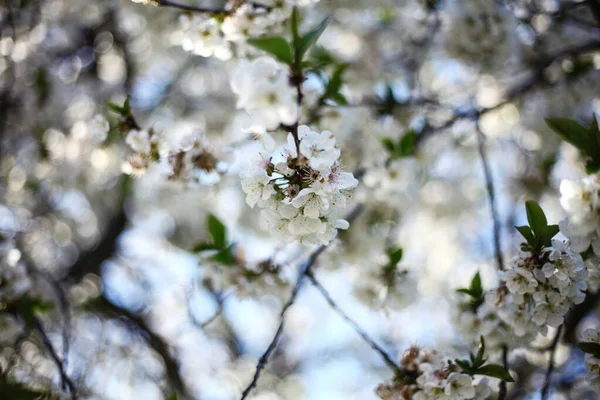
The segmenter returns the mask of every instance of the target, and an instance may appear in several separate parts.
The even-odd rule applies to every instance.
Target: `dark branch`
[[[163,7],[169,7],[179,9],[184,11],[193,12],[215,14],[226,15],[231,13],[233,9],[229,10],[222,8],[213,8],[194,6],[180,3],[168,0],[150,0],[151,3],[156,6]]]
[[[323,296],[332,309],[342,317],[369,346],[379,354],[387,365],[391,369],[396,373],[401,373],[402,369],[397,365],[381,346],[378,345],[364,330],[341,309],[333,299],[326,289],[316,279],[312,271],[308,271],[306,275],[311,282]]]
[[[96,311],[108,317],[119,319],[124,322],[126,326],[135,331],[147,342],[149,346],[157,352],[163,360],[168,381],[180,395],[180,398],[190,398],[188,390],[179,373],[179,364],[171,354],[170,346],[164,340],[149,327],[143,317],[109,300],[106,296],[102,296],[92,301],[90,305],[92,311]]]
[[[57,368],[61,379],[61,383],[63,390],[68,389],[69,393],[70,393],[73,400],[77,399],[76,386],[67,374],[64,367],[63,363],[60,359],[52,343],[46,333],[42,325],[40,320],[36,317],[32,315],[31,318],[35,329],[40,335],[42,339],[43,343],[51,357]]]
[[[495,187],[490,167],[485,148],[485,137],[478,124],[477,125],[476,131],[478,146],[478,150],[484,173],[484,175],[488,200],[493,221],[494,254],[496,259],[498,270],[504,270],[504,264],[500,237],[501,225],[496,203],[495,191]]]
[[[296,299],[304,279],[308,275],[320,256],[326,249],[328,245],[321,245],[310,255],[308,260],[303,266],[290,297],[284,306],[281,312],[279,325],[272,340],[266,350],[259,359],[256,368],[252,381],[250,383],[242,393],[241,400],[246,399],[252,390],[256,386],[262,371],[268,362],[271,355],[276,348],[279,340],[283,332],[286,314],[289,309]],[[346,219],[351,222],[362,212],[363,206],[358,204],[350,213]]]
[[[555,336],[550,347],[550,355],[548,367],[545,377],[545,382],[541,394],[542,400],[546,399],[548,391],[550,387],[551,380],[551,376],[555,366],[554,361],[555,351],[561,335],[562,331],[562,325],[558,327],[558,328]]]

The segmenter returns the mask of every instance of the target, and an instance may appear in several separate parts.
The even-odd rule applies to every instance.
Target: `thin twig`
[[[377,344],[356,322],[349,317],[333,299],[329,293],[320,283],[315,277],[313,271],[308,271],[306,275],[311,282],[323,296],[332,309],[342,317],[369,346],[379,354],[390,369],[397,373],[401,373],[402,369],[398,366],[382,347]]]
[[[508,349],[507,345],[503,345],[502,348],[502,359],[504,368],[507,372],[509,370],[508,353]],[[499,385],[499,393],[498,400],[503,400],[506,398],[507,392],[507,385],[506,381],[502,380]]]
[[[65,368],[56,351],[52,343],[46,333],[42,325],[40,320],[36,317],[32,315],[32,319],[34,326],[35,330],[39,333],[45,346],[48,351],[58,370],[61,380],[61,385],[63,390],[68,389],[71,395],[72,400],[77,400],[76,386],[66,372]]]
[[[276,348],[279,340],[283,332],[286,314],[288,310],[295,301],[302,285],[304,279],[310,272],[312,268],[316,263],[319,257],[326,249],[329,245],[321,245],[310,255],[308,260],[303,266],[293,289],[290,297],[283,307],[280,316],[280,322],[274,336],[266,350],[259,359],[252,380],[242,393],[241,400],[246,399],[252,390],[256,386],[262,372],[268,362],[271,355]],[[346,218],[351,223],[362,211],[364,205],[360,204],[355,207]]]
[[[546,399],[548,391],[550,387],[551,380],[551,376],[555,366],[554,363],[554,358],[557,345],[561,336],[562,330],[562,325],[560,325],[557,330],[556,334],[552,342],[550,349],[550,355],[548,367],[545,377],[545,382],[541,394],[542,400]]]
[[[150,0],[151,3],[156,6],[163,7],[169,7],[179,9],[184,11],[204,13],[225,15],[230,14],[234,9],[227,10],[222,8],[213,8],[194,6],[180,3],[169,0]]]
[[[486,186],[487,195],[493,222],[493,229],[494,251],[498,269],[500,270],[504,270],[504,263],[503,259],[500,234],[501,229],[501,225],[496,203],[495,191],[495,187],[490,167],[485,148],[485,136],[477,123],[476,131],[479,156],[483,167]]]

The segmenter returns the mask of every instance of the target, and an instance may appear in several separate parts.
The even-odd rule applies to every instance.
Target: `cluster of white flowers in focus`
[[[174,145],[168,142],[166,137],[161,133],[152,129],[148,130],[131,129],[126,136],[126,142],[134,153],[123,167],[125,173],[136,175],[144,173],[151,165],[155,165],[159,174],[170,180],[189,183],[212,184],[220,181],[220,174],[226,171],[227,165],[218,158],[205,142],[201,134],[192,133],[183,137]]]
[[[7,239],[0,237],[0,302],[9,302],[18,298],[30,289],[31,285],[31,281],[27,273],[25,266],[20,262],[21,258],[21,252],[15,246],[15,241],[12,239]]]
[[[556,328],[563,323],[565,314],[573,305],[581,303],[585,298],[587,271],[580,255],[571,251],[563,241],[553,240],[551,248],[544,249],[540,254],[529,253],[516,259],[509,270],[499,272],[499,276],[502,282],[498,289],[491,292],[486,296],[486,301],[497,309],[499,315],[503,322],[511,326],[513,334],[520,338],[533,337],[538,333],[546,334],[548,326]]]
[[[296,89],[291,85],[288,70],[270,57],[261,57],[253,61],[242,60],[232,75],[231,80],[232,91],[238,95],[237,108],[246,110],[253,119],[252,124],[245,130],[257,134],[262,134],[269,130],[277,129],[281,124],[291,126],[299,119],[299,109]]]
[[[433,350],[428,350],[417,347],[412,347],[403,354],[401,361],[402,372],[392,380],[378,386],[376,392],[379,397],[385,400],[399,400],[403,399],[420,400],[444,400],[485,399],[492,393],[488,381],[485,377],[477,382],[470,375],[460,372],[460,368],[454,364],[449,364],[445,358]]]
[[[587,379],[592,389],[597,392],[600,392],[600,359],[592,354],[586,353],[585,356],[585,363],[588,370],[588,374]],[[587,329],[583,334],[583,342],[593,343],[600,344],[600,331],[593,329]]]
[[[246,201],[251,208],[257,205],[263,209],[261,215],[272,233],[284,241],[298,240],[306,244],[327,244],[336,237],[338,229],[347,229],[350,223],[342,218],[347,202],[358,182],[351,172],[343,172],[339,161],[340,151],[335,145],[335,138],[331,132],[327,131],[320,133],[313,131],[306,125],[297,128],[298,144],[291,132],[288,136],[288,142],[279,154],[261,153],[257,167],[242,176],[242,188],[246,195]]]

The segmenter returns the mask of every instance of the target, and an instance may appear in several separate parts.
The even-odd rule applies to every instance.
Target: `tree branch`
[[[104,295],[92,301],[90,305],[93,311],[96,311],[108,317],[119,319],[128,327],[138,332],[143,339],[147,342],[149,346],[157,352],[163,360],[168,381],[179,394],[181,398],[190,398],[188,390],[179,373],[179,365],[175,358],[172,357],[169,345],[157,334],[149,327],[144,318],[113,302]]]
[[[306,275],[311,282],[323,296],[332,309],[342,317],[368,345],[380,355],[388,367],[396,373],[400,373],[403,371],[382,348],[353,320],[338,306],[329,293],[320,283],[315,277],[313,271],[308,271]]]
[[[252,390],[256,386],[262,371],[268,362],[271,355],[276,348],[279,340],[283,332],[283,328],[287,311],[295,301],[304,279],[310,272],[312,268],[316,263],[319,257],[326,249],[329,245],[320,245],[309,257],[309,258],[302,268],[290,297],[283,307],[280,316],[280,322],[274,336],[266,350],[259,359],[256,368],[253,378],[249,384],[242,393],[241,400],[246,399]],[[346,218],[351,223],[362,211],[364,205],[360,204],[355,207]]]
[[[550,347],[550,355],[548,367],[545,377],[545,382],[541,392],[541,396],[542,400],[544,400],[547,398],[547,394],[550,386],[551,380],[551,376],[554,369],[554,361],[555,351],[561,335],[563,326],[561,324],[558,328],[554,338]]]

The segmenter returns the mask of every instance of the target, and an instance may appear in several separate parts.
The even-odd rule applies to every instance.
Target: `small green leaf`
[[[275,56],[279,60],[289,65],[290,65],[294,62],[292,54],[292,50],[288,42],[282,37],[275,36],[270,37],[261,37],[248,39],[247,43],[264,51]]]
[[[506,382],[514,382],[514,380],[510,374],[503,366],[496,364],[489,364],[478,368],[475,372],[476,375],[482,375],[497,378],[502,380]]]
[[[473,278],[470,285],[470,291],[473,295],[475,297],[480,297],[483,295],[483,291],[481,279],[480,274],[478,271]]]
[[[474,361],[478,364],[483,362],[483,357],[485,353],[485,340],[483,336],[480,336],[480,342],[477,355],[476,357],[476,361]],[[479,367],[479,365],[476,366]]]
[[[225,248],[224,248],[212,257],[213,260],[219,263],[227,266],[231,266],[236,264],[236,260],[233,254],[233,245],[231,245]]]
[[[222,222],[216,217],[211,213],[208,218],[208,231],[212,238],[215,249],[221,249],[225,248],[226,244],[226,228]]]
[[[471,369],[471,365],[468,360],[463,360],[455,359],[455,363],[466,373],[470,374]]]
[[[586,128],[574,120],[563,118],[547,118],[545,121],[547,125],[565,141],[573,145],[583,152],[587,152],[589,147],[588,144],[587,132]]]
[[[387,137],[385,137],[381,139],[381,142],[385,149],[392,153],[395,151],[395,145],[391,138]]]
[[[327,84],[324,95],[327,98],[338,93],[341,88],[342,84],[342,76],[346,68],[346,65],[340,65],[333,71],[332,75]]]
[[[397,151],[399,157],[407,157],[411,156],[415,153],[416,145],[416,133],[414,130],[410,130],[400,139]]]
[[[579,342],[578,346],[583,352],[594,355],[596,357],[600,357],[600,344],[593,342]]]
[[[217,250],[217,249],[213,243],[202,242],[197,244],[190,250],[192,251],[190,252],[197,253],[210,250]]]
[[[545,215],[543,211],[539,205],[534,201],[528,200],[525,205],[526,207],[527,218],[530,226],[532,230],[536,237],[543,237],[546,231],[547,224],[547,220]]]
[[[294,46],[295,48],[299,41],[300,37],[298,28],[299,24],[299,14],[298,9],[295,5],[294,7],[291,15],[290,24],[291,30]]]
[[[543,243],[544,245],[548,245],[553,237],[557,235],[558,234],[560,230],[558,225],[554,224],[555,225],[549,225],[546,227],[546,231],[543,238]]]
[[[459,293],[461,293],[474,297],[470,289],[463,288],[455,290]]]
[[[124,108],[113,103],[107,102],[107,107],[114,112],[120,115],[123,115],[124,113]]]
[[[403,255],[403,251],[402,247],[397,249],[392,249],[388,250],[389,262],[390,264],[396,266],[402,259]]]
[[[167,397],[166,400],[178,400],[178,395],[175,391],[174,393]]]
[[[295,49],[296,55],[296,60],[301,61],[306,53],[317,41],[331,21],[331,17],[327,17],[313,30],[303,35]]]
[[[515,227],[519,232],[526,240],[529,245],[534,246],[535,238],[529,226],[515,226]]]

